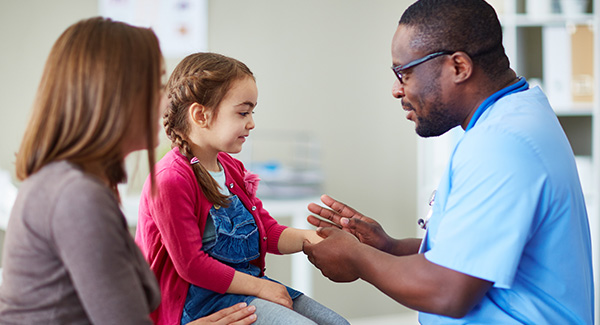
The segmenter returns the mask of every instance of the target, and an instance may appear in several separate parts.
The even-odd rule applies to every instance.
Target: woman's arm
[[[57,199],[55,211],[51,226],[52,235],[55,240],[54,244],[64,266],[68,271],[75,290],[92,324],[152,324],[149,315],[153,302],[148,301],[149,295],[155,290],[155,300],[159,299],[158,290],[147,264],[140,259],[142,264],[136,264],[137,259],[133,255],[137,248],[123,224],[123,217],[114,198],[108,189],[100,189],[99,185],[82,182],[74,182]]]
[[[301,251],[304,241],[307,241],[313,244],[315,244],[323,240],[316,232],[315,230],[311,230],[292,228],[286,228],[281,234],[278,243],[278,249],[281,254],[288,254],[295,253]]]

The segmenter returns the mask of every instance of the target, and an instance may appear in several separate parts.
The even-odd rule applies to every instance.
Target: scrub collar
[[[492,105],[501,98],[508,95],[529,89],[529,85],[524,77],[519,77],[518,82],[502,89],[493,94],[486,99],[477,109],[473,115],[465,131],[465,132],[471,129],[484,112]]]

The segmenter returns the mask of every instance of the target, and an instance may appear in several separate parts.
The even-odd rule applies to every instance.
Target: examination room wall
[[[393,98],[390,91],[395,77],[391,71],[390,42],[401,14],[412,1],[402,0],[309,0],[303,1],[281,0],[208,0],[208,50],[234,57],[246,63],[256,76],[259,94],[255,117],[257,136],[268,131],[306,133],[320,148],[319,163],[324,175],[323,191],[347,203],[381,222],[391,235],[398,237],[416,235],[417,140],[413,123],[406,120],[399,101]],[[3,123],[0,129],[0,169],[9,170],[14,178],[15,153],[22,137],[45,60],[54,41],[67,26],[81,19],[99,14],[97,0],[3,0],[0,4],[0,42],[2,50],[0,65],[0,108]],[[316,268],[313,272],[313,293],[315,298],[348,318],[402,313],[407,310],[363,281],[346,284],[337,284],[325,279]],[[167,58],[167,69],[169,73],[181,58]],[[134,179],[134,192],[141,181]],[[278,263],[276,258],[269,258],[269,263]]]

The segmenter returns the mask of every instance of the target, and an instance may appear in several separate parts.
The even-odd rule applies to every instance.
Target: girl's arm
[[[286,228],[281,234],[278,243],[278,249],[281,254],[289,254],[298,252],[302,250],[303,243],[305,240],[311,242],[309,243],[315,244],[323,240],[316,232],[315,230],[311,230],[292,228]]]
[[[255,296],[262,299],[270,301],[291,309],[292,307],[292,300],[285,286],[272,281],[259,278],[237,271],[235,271],[233,279],[229,287],[226,292],[233,294],[238,294]]]

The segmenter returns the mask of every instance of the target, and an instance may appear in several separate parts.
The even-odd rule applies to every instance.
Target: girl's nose
[[[246,127],[247,129],[251,130],[255,128],[255,124],[254,119],[251,113],[250,115],[250,119],[247,124]]]

